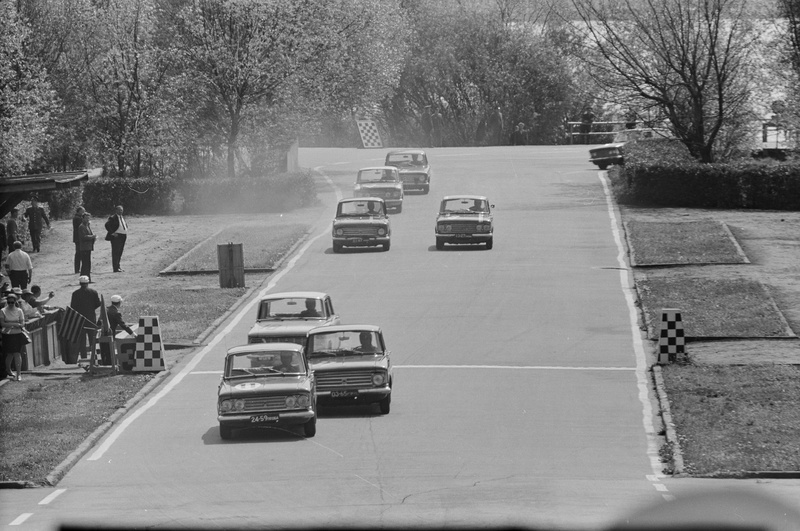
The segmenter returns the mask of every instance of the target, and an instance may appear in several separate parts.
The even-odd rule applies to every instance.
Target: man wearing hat
[[[22,289],[27,288],[28,284],[32,279],[32,262],[28,253],[22,250],[22,243],[16,240],[13,245],[13,251],[6,257],[6,266],[12,287],[18,287]]]
[[[96,238],[96,236],[93,232],[90,224],[91,216],[90,212],[83,212],[83,221],[78,229],[80,257],[81,259],[81,268],[80,275],[88,277],[91,283],[91,256]]]
[[[82,315],[88,321],[87,326],[95,325],[97,321],[97,316],[96,311],[101,305],[100,295],[93,289],[89,287],[90,280],[89,277],[84,275],[79,278],[80,288],[74,291],[71,298],[70,307]],[[88,336],[93,351],[96,337],[95,332],[96,328],[88,330],[84,326],[79,343],[79,351],[82,359],[87,357],[86,342]]]
[[[136,334],[129,326],[125,324],[120,312],[120,308],[123,301],[122,297],[119,295],[113,295],[110,300],[112,304],[106,307],[110,327],[111,327],[112,336],[116,334],[118,328],[124,330],[130,335],[135,336]]]

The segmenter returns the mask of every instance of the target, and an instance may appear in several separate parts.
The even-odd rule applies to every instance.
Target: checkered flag
[[[77,343],[80,339],[83,328],[96,328],[95,324],[90,321],[78,312],[67,305],[66,310],[58,331],[58,336],[70,343]]]

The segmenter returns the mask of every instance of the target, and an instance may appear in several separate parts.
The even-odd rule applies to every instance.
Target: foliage
[[[41,201],[49,206],[49,214],[50,219],[64,219],[71,218],[74,214],[78,206],[82,206],[83,194],[83,189],[80,187],[72,187],[53,191],[44,194],[40,194]]]
[[[145,214],[165,214],[171,212],[174,186],[172,180],[153,177],[131,178],[110,177],[94,178],[84,184],[83,193],[83,206],[97,218],[113,214],[115,205],[123,205],[128,213]]]
[[[572,0],[581,21],[576,30],[582,34],[585,45],[584,57],[594,79],[605,91],[610,99],[621,103],[640,102],[642,106],[653,108],[670,123],[675,135],[683,141],[694,157],[703,162],[713,162],[724,125],[731,132],[740,131],[739,124],[749,122],[750,100],[755,69],[753,54],[760,35],[753,26],[745,0],[668,0],[664,2],[620,3],[614,1]]]
[[[29,41],[30,32],[24,20],[18,17],[13,1],[0,1],[0,60],[0,175],[20,174],[32,168],[44,150],[51,137],[49,129],[50,121],[59,108],[39,59],[30,52]]]

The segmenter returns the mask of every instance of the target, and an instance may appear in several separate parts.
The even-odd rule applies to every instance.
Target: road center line
[[[66,491],[66,489],[57,489],[39,502],[39,505],[46,505],[53,501],[54,499]]]

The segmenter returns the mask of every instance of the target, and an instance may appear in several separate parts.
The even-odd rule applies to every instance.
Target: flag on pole
[[[101,337],[108,337],[112,336],[112,333],[107,311],[103,295],[101,294],[100,321]]]
[[[84,327],[95,327],[94,323],[92,323],[77,311],[68,306],[67,305],[65,314],[58,331],[58,336],[71,343],[77,343],[81,337],[81,333]]]

